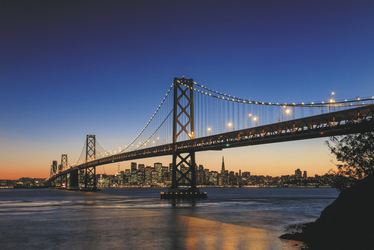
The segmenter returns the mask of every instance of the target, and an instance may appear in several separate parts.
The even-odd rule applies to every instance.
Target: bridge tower
[[[62,154],[61,157],[61,162],[62,170],[66,170],[66,169],[68,166],[68,158],[67,154]]]
[[[55,161],[52,161],[52,164],[50,170],[50,177],[52,177],[56,175],[57,173],[57,161],[53,160]],[[50,182],[50,186],[56,186],[56,182],[57,182],[54,178],[54,180]]]
[[[206,198],[206,193],[200,193],[198,188],[196,186],[196,173],[195,150],[191,149],[188,151],[181,151],[177,146],[178,138],[183,135],[187,136],[191,140],[195,138],[194,119],[193,79],[187,79],[183,78],[174,78],[174,91],[173,114],[173,152],[172,159],[173,157],[172,168],[172,184],[167,193],[162,193],[160,198],[171,199],[183,199]],[[180,189],[182,179],[183,180],[187,181],[182,185],[191,187],[189,189],[185,190]],[[181,166],[183,165],[187,168],[187,171],[182,171]]]
[[[52,163],[50,171],[50,176],[52,176],[56,174],[57,174],[57,161],[52,161]]]
[[[96,190],[96,166],[92,166],[88,167],[88,165],[84,170],[84,172],[81,169],[80,175],[81,173],[81,179],[83,179],[82,173],[83,174],[84,174],[84,190]],[[86,163],[88,162],[96,159],[96,136],[94,135],[87,135],[86,138]]]
[[[63,171],[67,169],[68,165],[68,161],[67,154],[62,154],[61,157],[61,170],[59,171]],[[68,185],[68,180],[67,173],[65,173],[61,175],[61,187],[65,186],[66,189]]]

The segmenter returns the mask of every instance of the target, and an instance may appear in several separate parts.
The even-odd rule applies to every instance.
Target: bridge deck
[[[168,155],[172,155],[174,146],[180,152],[218,150],[228,148],[271,143],[308,139],[363,132],[370,131],[374,131],[374,122],[373,118],[374,110],[374,105],[370,105],[361,107],[303,118],[261,126],[220,134],[183,141],[174,144],[167,144],[113,155],[81,164],[65,170],[50,178],[52,179],[56,178],[73,170],[108,164],[123,161],[161,156]]]

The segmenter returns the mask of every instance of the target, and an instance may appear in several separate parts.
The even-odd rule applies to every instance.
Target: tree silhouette
[[[364,178],[374,173],[374,132],[367,132],[360,134],[354,134],[343,136],[336,136],[330,137],[330,142],[326,140],[326,143],[332,153],[341,164],[337,164],[338,170],[336,173],[335,185],[338,190],[343,190],[355,184],[359,180]]]

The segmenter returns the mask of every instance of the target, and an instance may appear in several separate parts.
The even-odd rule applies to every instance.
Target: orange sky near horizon
[[[336,166],[331,162],[336,160],[329,152],[329,150],[325,143],[328,138],[321,138],[301,141],[295,141],[260,145],[228,149],[220,151],[208,151],[196,153],[196,163],[203,166],[211,171],[221,171],[222,156],[224,157],[226,170],[237,172],[240,170],[243,172],[249,172],[253,175],[268,175],[273,176],[292,175],[297,168],[307,172],[308,176],[321,175],[326,173],[331,169],[336,170]],[[55,156],[50,160],[44,156],[33,153],[18,155],[16,151],[10,152],[2,157],[0,172],[0,179],[17,179],[24,177],[46,178],[49,176],[50,166],[54,158],[60,165],[61,155],[50,150],[50,154]],[[156,162],[160,162],[167,167],[172,160],[172,156],[164,156],[145,159],[141,159],[105,165],[97,167],[97,173],[115,174],[118,170],[118,164],[122,171],[130,168],[131,162],[141,163],[152,166]],[[69,158],[70,163],[74,162],[76,159]],[[69,152],[66,152],[69,157]]]

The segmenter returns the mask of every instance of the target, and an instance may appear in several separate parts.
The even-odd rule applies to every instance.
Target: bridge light
[[[226,147],[229,147],[230,145],[231,144],[226,144]]]

